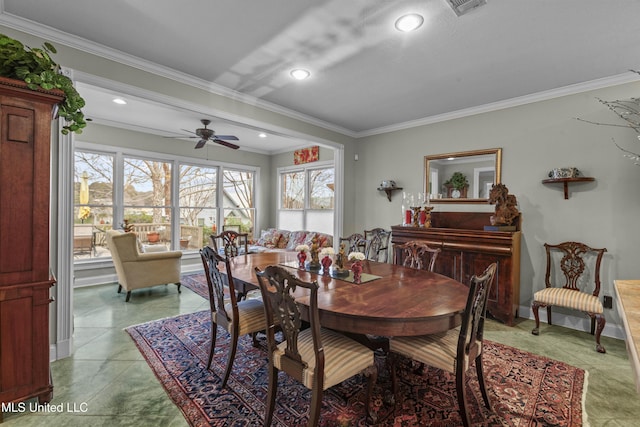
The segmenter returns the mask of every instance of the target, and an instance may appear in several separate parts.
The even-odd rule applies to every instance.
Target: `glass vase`
[[[324,275],[329,275],[330,273],[330,268],[333,262],[330,256],[326,255],[328,256],[323,257],[323,259],[321,261],[323,272]]]
[[[297,256],[298,261],[299,263],[299,267],[300,269],[304,269],[305,268],[305,264],[306,258],[307,256],[305,251],[300,251]]]
[[[402,213],[402,226],[413,226],[413,212],[411,208],[414,204],[415,197],[413,193],[403,192]]]
[[[359,284],[361,283],[361,277],[362,269],[363,269],[361,261],[357,260],[358,261],[354,261],[351,267],[353,274],[354,279],[354,283]]]

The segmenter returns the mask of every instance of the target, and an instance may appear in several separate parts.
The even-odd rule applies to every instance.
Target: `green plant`
[[[58,53],[51,43],[45,42],[41,48],[31,48],[14,39],[0,33],[0,76],[12,78],[24,81],[29,89],[36,90],[40,88],[47,90],[58,89],[64,93],[65,98],[59,105],[58,115],[67,121],[60,132],[65,135],[70,132],[81,133],[86,124],[82,108],[85,104],[84,100],[76,90],[72,82],[68,77],[61,74],[59,65],[52,59],[51,54]]]
[[[451,185],[454,189],[461,190],[469,186],[469,184],[465,175],[460,172],[454,172],[451,178],[444,183],[446,185]]]

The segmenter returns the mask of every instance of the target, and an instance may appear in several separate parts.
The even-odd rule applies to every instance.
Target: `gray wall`
[[[517,198],[523,217],[520,304],[529,307],[533,292],[544,287],[545,264],[543,242],[555,243],[572,240],[582,241],[594,247],[606,247],[608,251],[603,263],[601,295],[614,295],[613,280],[640,278],[637,246],[640,234],[637,222],[640,211],[640,167],[625,159],[612,142],[612,137],[621,145],[640,151],[640,143],[632,130],[616,127],[593,125],[578,121],[576,117],[602,123],[618,123],[620,119],[598,102],[596,97],[608,100],[629,98],[640,94],[640,82],[623,85],[410,129],[359,139],[356,150],[360,156],[356,169],[354,201],[360,228],[400,224],[402,196],[395,192],[391,203],[375,188],[382,179],[393,179],[407,191],[423,191],[424,173],[423,156],[449,152],[503,147],[502,181]],[[575,165],[586,176],[595,177],[595,182],[574,184],[569,187],[569,199],[564,201],[562,185],[542,185],[550,169]],[[435,211],[494,211],[491,205],[442,205],[436,205]],[[604,312],[610,325],[621,323],[615,308]]]

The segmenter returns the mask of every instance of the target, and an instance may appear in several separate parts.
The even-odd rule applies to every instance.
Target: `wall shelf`
[[[572,178],[560,178],[546,179],[542,181],[543,184],[562,183],[564,187],[564,199],[569,199],[568,186],[569,183],[584,182],[590,182],[596,179],[592,177],[574,177]]]
[[[391,196],[393,193],[393,191],[400,190],[404,189],[401,187],[379,187],[378,190],[380,191],[384,191],[386,194],[389,201],[391,202]]]

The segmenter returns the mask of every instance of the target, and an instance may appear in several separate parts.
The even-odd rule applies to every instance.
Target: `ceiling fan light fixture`
[[[300,69],[295,69],[291,70],[290,74],[294,79],[298,80],[302,80],[306,79],[311,76],[309,75],[311,74],[308,70],[299,68]]]
[[[424,19],[422,15],[416,14],[408,14],[402,16],[396,20],[395,25],[396,29],[402,32],[408,32],[413,31],[423,25]]]

